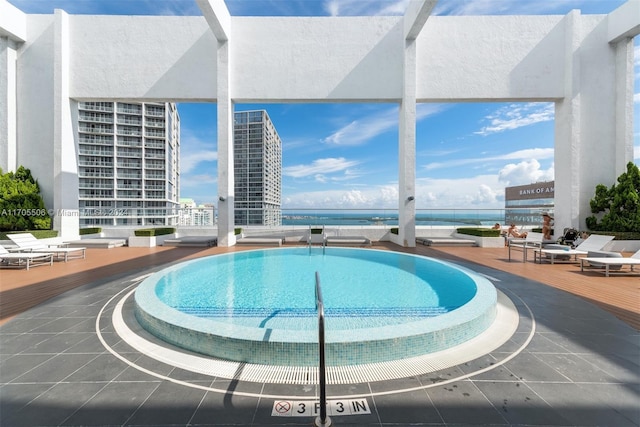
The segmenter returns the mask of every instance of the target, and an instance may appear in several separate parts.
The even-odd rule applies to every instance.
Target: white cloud
[[[510,104],[500,108],[492,114],[484,118],[491,123],[475,133],[476,134],[485,136],[490,134],[502,132],[542,122],[554,120],[554,103],[527,103],[525,104]]]
[[[403,15],[408,4],[408,0],[370,0],[366,1],[360,0],[330,0],[325,2],[323,7],[330,16],[378,16]]]
[[[361,145],[382,134],[398,128],[399,112],[397,107],[391,107],[352,121],[339,129],[327,137],[322,141],[327,144],[337,146],[352,146]],[[416,108],[416,120],[418,121],[430,116],[437,114],[447,108],[442,104],[418,104]]]
[[[204,140],[194,135],[188,130],[184,128],[181,131],[180,164],[180,171],[183,176],[197,169],[200,163],[205,162],[213,162],[217,161],[218,157],[217,151],[214,142]]]
[[[554,180],[554,168],[553,164],[548,170],[542,170],[539,162],[535,159],[530,159],[514,164],[509,164],[503,167],[498,174],[498,180],[505,183],[506,186],[523,185],[537,182]]]
[[[398,197],[398,192],[397,185],[384,185],[380,186],[374,186],[360,189],[335,190],[293,193],[286,196],[283,201],[283,208],[287,209],[296,208],[324,208],[328,206],[337,209],[379,209],[383,208],[392,209],[397,209]]]
[[[473,164],[485,163],[492,161],[528,159],[549,159],[554,157],[554,148],[533,148],[531,149],[524,149],[496,156],[485,156],[476,158],[458,159],[441,162],[433,162],[423,166],[424,169],[429,170],[458,167]]]
[[[182,187],[197,187],[205,185],[206,186],[217,183],[217,176],[205,173],[203,174],[191,175],[187,177],[181,176],[180,183]]]
[[[416,180],[416,208],[421,209],[447,209],[463,207],[467,209],[475,207],[482,208],[504,208],[504,184],[498,181],[497,175],[478,175],[473,177],[463,178],[420,178]]]
[[[312,176],[316,176],[316,180],[320,181],[325,178],[318,178],[319,176],[323,177],[324,174],[344,171],[355,166],[360,163],[357,161],[349,161],[341,157],[339,158],[332,158],[316,159],[310,164],[306,165],[302,164],[293,166],[283,167],[282,171],[282,175],[297,178]]]
[[[191,150],[186,153],[181,153],[180,158],[180,164],[181,174],[187,174],[196,169],[201,162],[210,162],[217,161],[218,158],[217,151],[213,150],[201,149]]]
[[[447,0],[438,2],[433,13],[435,15],[490,15],[513,14],[535,14],[562,13],[569,9],[579,8],[584,2],[580,0],[529,1],[515,0]]]
[[[372,115],[366,116],[361,119],[352,121],[324,139],[323,141],[328,144],[338,146],[349,146],[360,145],[379,135],[391,130],[398,126],[398,115],[397,108],[389,108]]]
[[[458,179],[444,179],[422,178],[416,180],[415,198],[417,209],[448,209],[464,207],[466,209],[479,208],[504,209],[504,183],[499,182],[496,175],[479,175],[473,177]],[[290,193],[283,199],[283,209],[299,208],[309,209],[331,207],[337,209],[348,209],[397,210],[399,194],[397,183],[391,183],[386,185],[370,186],[363,188],[353,188],[342,190],[337,189],[322,191]]]

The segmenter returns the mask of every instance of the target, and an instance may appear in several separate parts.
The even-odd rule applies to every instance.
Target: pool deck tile
[[[631,277],[604,277],[598,274],[580,273],[577,266],[508,262],[506,250],[475,248],[415,248],[407,251],[451,260],[491,277],[495,285],[509,296],[522,312],[518,330],[511,340],[491,353],[475,360],[434,373],[390,381],[329,386],[328,397],[366,399],[372,414],[331,417],[336,426],[484,426],[533,425],[556,426],[640,426],[640,281]],[[13,427],[56,426],[311,426],[313,417],[273,417],[272,411],[275,400],[315,400],[316,386],[251,383],[218,378],[181,370],[140,354],[118,339],[110,322],[100,318],[100,331],[117,352],[159,376],[148,375],[106,351],[95,330],[96,317],[108,300],[130,284],[133,279],[176,261],[227,251],[222,248],[157,248],[87,249],[87,260],[76,260],[31,270],[0,270],[0,425]],[[525,344],[532,325],[536,333],[522,352],[495,368],[496,361]],[[473,374],[466,378],[448,381],[465,374]],[[373,247],[387,250],[391,245]],[[478,369],[490,369],[485,372],[475,374]]]

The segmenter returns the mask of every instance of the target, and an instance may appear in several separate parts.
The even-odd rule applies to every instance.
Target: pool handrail
[[[315,286],[316,306],[318,313],[318,330],[319,352],[319,377],[320,399],[319,417],[315,421],[315,425],[318,427],[331,425],[331,422],[327,415],[326,400],[326,377],[325,354],[325,336],[324,313],[324,309],[319,272],[316,270],[315,275],[316,282]]]

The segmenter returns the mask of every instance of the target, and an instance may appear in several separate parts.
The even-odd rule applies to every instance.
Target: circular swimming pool
[[[148,331],[166,341],[186,349],[229,360],[270,365],[311,366],[318,364],[318,323],[315,294],[315,273],[319,272],[325,309],[327,364],[334,366],[372,363],[407,358],[443,350],[462,343],[486,330],[495,318],[497,296],[495,288],[487,279],[469,270],[435,259],[394,252],[368,249],[295,247],[238,252],[207,257],[178,264],[161,271],[144,280],[135,292],[135,314],[140,324]]]

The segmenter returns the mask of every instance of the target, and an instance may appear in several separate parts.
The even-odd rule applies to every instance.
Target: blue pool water
[[[230,360],[261,364],[314,366],[318,359],[318,323],[315,305],[315,271],[319,273],[324,301],[327,330],[326,356],[328,365],[346,365],[396,360],[447,349],[476,336],[488,328],[496,315],[497,292],[488,280],[474,272],[443,261],[414,255],[368,249],[296,247],[237,252],[184,262],[163,270],[144,280],[135,292],[135,315],[142,327],[165,341],[193,351]]]
[[[156,293],[162,302],[184,313],[238,325],[296,330],[317,330],[317,312],[315,308],[315,271],[320,273],[328,330],[376,327],[404,323],[440,315],[456,309],[468,302],[476,293],[475,281],[461,271],[427,258],[409,257],[403,254],[347,249],[335,251],[330,249],[324,254],[320,249],[291,248],[280,250],[251,251],[209,257],[180,265],[164,274],[157,282]]]

